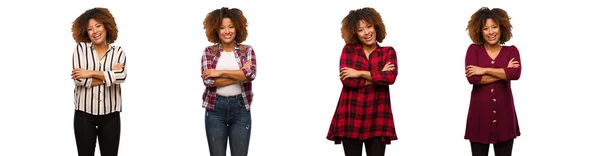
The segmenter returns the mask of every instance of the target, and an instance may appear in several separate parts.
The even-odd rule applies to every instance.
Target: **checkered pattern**
[[[365,140],[374,137],[382,137],[382,141],[390,145],[390,140],[397,140],[392,113],[389,86],[395,82],[397,74],[397,68],[392,71],[381,71],[388,61],[397,66],[397,58],[395,50],[391,47],[382,47],[378,46],[370,55],[368,60],[361,45],[345,45],[340,60],[340,69],[344,67],[349,67],[357,70],[370,71],[373,81],[373,85],[364,86],[366,79],[362,78],[350,78],[342,81],[343,86],[336,110],[332,120],[328,134],[326,138],[335,142],[335,144],[340,144],[343,138],[352,138],[361,140]]]
[[[253,81],[256,76],[256,62],[255,53],[252,47],[249,45],[246,46],[246,57],[240,55],[240,44],[236,44],[235,49],[235,57],[240,67],[241,68],[246,62],[251,61],[253,65],[249,68],[243,68],[241,69],[244,73],[247,79],[246,82],[241,83],[242,95],[244,101],[246,109],[249,110],[253,98],[252,85],[251,81]],[[203,94],[203,107],[210,111],[214,110],[214,108],[216,101],[216,91],[218,87],[214,86],[215,80],[214,78],[204,79],[203,81],[206,88]],[[204,53],[202,57],[202,71],[209,69],[215,69],[215,68],[220,57],[220,54],[223,50],[222,46],[223,45],[219,44],[217,53],[212,53],[212,46],[205,47]]]

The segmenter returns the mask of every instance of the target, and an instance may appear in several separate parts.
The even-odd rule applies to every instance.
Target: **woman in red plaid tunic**
[[[391,47],[380,47],[377,42],[382,42],[386,35],[385,27],[379,14],[374,8],[361,8],[363,9],[353,10],[342,20],[342,36],[346,43],[343,49],[340,61],[340,77],[343,87],[338,103],[327,137],[327,139],[334,141],[336,145],[343,142],[344,151],[347,156],[355,155],[360,156],[362,153],[362,145],[365,143],[367,155],[384,155],[386,144],[390,144],[390,140],[397,140],[393,119],[390,98],[389,85],[394,84],[397,74],[397,70],[395,66],[397,62],[396,51]]]

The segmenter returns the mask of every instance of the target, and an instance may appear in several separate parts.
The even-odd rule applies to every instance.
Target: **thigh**
[[[494,144],[494,150],[495,156],[511,156],[512,154],[512,150],[514,138],[510,140],[501,142]]]
[[[363,141],[356,139],[348,138],[344,138],[343,140],[342,138],[342,143],[344,150],[345,156],[360,156],[362,155],[362,151]]]
[[[226,122],[228,113],[226,107],[219,106],[215,106],[215,108],[213,111],[205,110],[205,128],[210,154],[212,156],[225,156],[226,152],[227,138],[228,127]],[[222,105],[222,103],[217,100],[217,105]]]
[[[95,151],[96,138],[98,133],[96,127],[92,122],[91,116],[84,112],[79,111],[75,111],[74,120],[74,130],[76,142],[78,153],[79,156],[93,156]]]
[[[489,144],[484,144],[475,142],[471,142],[471,146],[472,156],[488,156],[489,148]]]
[[[119,112],[115,112],[101,117],[104,117],[103,118],[100,125],[98,127],[98,137],[100,148],[100,152],[102,156],[117,156],[120,138],[120,131],[121,127],[120,118],[120,114]]]
[[[229,129],[228,133],[230,142],[231,152],[231,156],[247,156],[250,139],[252,123],[250,110],[246,110],[246,109],[242,102],[238,102],[238,104],[233,104],[229,107],[232,109],[232,115],[231,119],[229,123]]]
[[[384,156],[385,154],[386,143],[385,145],[384,141],[383,143],[381,137],[373,137],[375,138],[371,138],[365,141],[366,151],[367,156]]]

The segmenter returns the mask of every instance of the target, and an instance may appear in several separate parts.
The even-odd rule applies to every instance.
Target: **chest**
[[[383,52],[377,51],[379,52],[373,52],[367,55],[368,54],[362,53],[355,53],[353,54],[345,60],[347,66],[353,67],[355,69],[362,70],[379,69],[383,68],[385,65],[387,59]]]
[[[478,66],[483,67],[502,68],[507,67],[508,64],[510,60],[509,55],[510,52],[506,51],[502,51],[494,53],[490,53],[490,52],[484,50],[480,50],[479,52],[478,50],[478,58],[477,63],[478,61]]]
[[[217,61],[215,69],[220,70],[236,70],[240,69],[239,59],[235,56],[233,52],[221,52],[220,56]]]

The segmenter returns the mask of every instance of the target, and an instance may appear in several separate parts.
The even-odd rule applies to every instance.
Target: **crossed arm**
[[[476,85],[487,84],[495,82],[501,80],[518,80],[520,76],[521,69],[521,65],[519,61],[520,57],[517,51],[512,52],[510,56],[511,58],[506,68],[484,68],[477,66],[477,56],[475,52],[469,49],[467,53],[465,64],[466,65],[465,74],[469,82],[470,83]]]
[[[242,69],[238,70],[225,70],[207,69],[202,72],[202,78],[205,80],[212,78],[214,79],[214,83],[213,86],[218,87],[227,86],[233,84],[242,82],[247,80],[247,78],[243,70],[248,68],[249,70],[252,65],[252,61],[248,61],[243,65]]]

